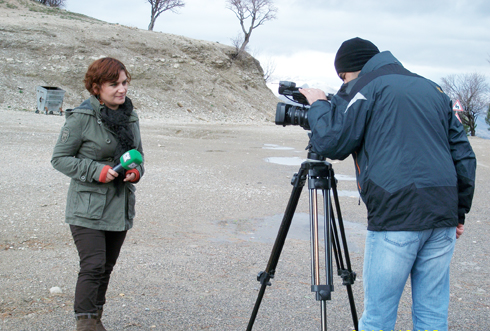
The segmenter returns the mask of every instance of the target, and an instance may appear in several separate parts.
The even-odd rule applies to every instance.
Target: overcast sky
[[[337,90],[341,84],[333,65],[334,56],[343,41],[355,37],[371,40],[381,51],[388,50],[409,70],[439,83],[442,77],[454,74],[479,72],[486,75],[490,83],[490,0],[273,0],[278,10],[276,19],[265,23],[252,32],[249,52],[259,60],[264,68],[268,63],[275,66],[271,89],[277,90],[278,80],[292,80],[298,83],[329,90]],[[169,11],[162,13],[156,22],[154,30],[188,37],[231,45],[231,40],[241,32],[239,21],[231,10],[226,9],[226,0],[184,0],[186,5],[178,10],[178,14]],[[150,19],[151,7],[147,0],[66,0],[66,9],[105,21],[139,28],[147,29]]]

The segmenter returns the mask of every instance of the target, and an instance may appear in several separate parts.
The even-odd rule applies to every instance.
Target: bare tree
[[[172,11],[172,12],[176,13],[178,8],[183,6],[184,8],[185,4],[183,0],[147,0],[151,5],[152,6],[151,13],[151,19],[150,23],[148,27],[148,30],[153,31],[154,25],[156,20],[159,16],[162,13],[168,10]]]
[[[242,35],[241,34],[237,34],[237,36],[231,39],[232,45],[233,46],[235,47],[235,55],[238,54],[242,44],[243,44],[244,39]],[[246,47],[245,46],[244,51],[248,51],[248,47]]]
[[[276,69],[276,63],[273,59],[269,58],[266,62],[263,67],[264,75],[264,79],[266,82],[267,83],[271,81],[274,73]]]
[[[442,87],[448,96],[454,101],[459,100],[464,111],[459,113],[462,123],[465,127],[466,132],[475,137],[476,125],[476,120],[480,114],[484,113],[490,101],[490,88],[484,75],[477,73],[472,73],[470,74],[450,75],[446,77],[442,78]]]
[[[59,8],[61,8],[65,6],[65,0],[35,0],[35,1],[47,6]]]
[[[272,0],[227,0],[227,8],[233,11],[239,20],[244,36],[241,45],[238,49],[236,56],[239,57],[244,51],[249,41],[253,30],[266,22],[276,18],[277,9],[273,4]]]
[[[486,129],[490,131],[490,104],[489,106],[486,114],[485,121],[486,123],[489,127],[489,128]]]

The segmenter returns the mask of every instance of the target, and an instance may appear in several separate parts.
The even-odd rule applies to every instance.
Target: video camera
[[[278,125],[298,125],[306,130],[310,130],[307,116],[307,112],[309,108],[308,102],[305,96],[300,92],[298,87],[296,87],[296,83],[287,81],[280,81],[279,84],[278,94],[285,96],[289,100],[302,105],[294,105],[281,102],[277,104],[275,122]],[[326,99],[331,100],[333,94],[328,94]]]

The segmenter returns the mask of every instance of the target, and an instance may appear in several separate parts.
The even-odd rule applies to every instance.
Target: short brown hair
[[[89,67],[85,75],[84,81],[86,89],[88,90],[90,94],[94,95],[98,94],[93,90],[94,84],[100,88],[101,85],[106,82],[116,82],[119,78],[120,71],[123,70],[127,77],[127,81],[129,84],[131,77],[124,64],[115,58],[106,57],[97,60],[92,63]]]

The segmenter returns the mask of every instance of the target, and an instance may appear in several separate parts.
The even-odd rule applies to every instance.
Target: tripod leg
[[[341,249],[336,225],[332,213],[333,243],[333,250],[336,262],[338,275],[342,277],[344,281],[343,283],[346,287],[347,292],[355,331],[359,330],[358,329],[358,320],[356,308],[354,301],[354,297],[352,289],[352,285],[355,279],[355,273],[351,269],[350,264],[350,260],[348,259],[348,255],[346,255],[346,259],[348,267],[349,268],[345,269],[341,253]],[[344,254],[349,254],[346,250]],[[341,227],[341,233],[343,230]],[[338,219],[341,220],[341,218]]]
[[[324,199],[323,207],[325,211],[323,225],[324,225],[325,261],[324,259],[326,276],[324,285],[321,285],[320,272],[320,259],[319,236],[318,207],[318,195],[317,191],[318,185],[322,186],[327,183],[321,178],[317,178],[313,172],[310,176],[309,186],[310,210],[310,224],[311,246],[312,272],[312,291],[316,292],[316,300],[321,302],[321,327],[322,331],[327,331],[327,310],[326,301],[331,299],[331,293],[334,289],[333,284],[332,258],[331,253],[332,247],[330,239],[332,235],[329,218],[330,214],[329,210],[331,205],[329,192],[322,187],[322,191]]]
[[[327,331],[327,311],[326,300],[322,300],[321,303],[321,331]]]
[[[354,282],[356,274],[352,272],[345,234],[336,187],[336,182],[331,165],[326,162],[308,161],[302,164],[300,169],[293,179],[292,183],[294,187],[273,247],[266,270],[259,273],[257,279],[262,284],[246,331],[251,331],[266,288],[270,284],[270,279],[274,278],[275,270],[301,194],[307,176],[310,193],[310,220],[312,283],[311,290],[316,293],[317,301],[321,301],[321,307],[322,331],[327,331],[327,313],[326,300],[331,300],[331,293],[334,289],[333,283],[332,250],[334,251],[338,272],[347,288],[355,329],[358,330],[358,320],[351,286]],[[318,233],[318,220],[317,189],[322,189],[324,200],[324,228],[326,284],[320,285],[320,255]],[[346,260],[347,268],[344,267],[339,237],[337,230],[331,198],[332,189]],[[308,169],[308,176],[305,174]]]
[[[337,264],[338,274],[343,278],[343,286],[346,284],[355,328],[357,329],[357,315],[353,298],[351,285],[355,279],[355,273],[352,272],[349,259],[345,234],[340,209],[333,170],[329,167],[324,167],[318,166],[318,169],[312,168],[314,171],[309,172],[310,207],[311,223],[312,259],[312,291],[317,292],[317,300],[321,301],[322,330],[327,330],[327,323],[326,300],[331,300],[331,294],[334,290],[333,281],[332,250]],[[320,285],[319,272],[318,218],[317,191],[320,187],[323,193],[324,227],[325,261],[324,260],[325,272],[325,285]],[[342,255],[339,237],[336,224],[331,193],[332,191],[335,202],[336,210],[339,220],[339,225],[344,246],[348,268],[345,269]]]
[[[322,313],[322,323],[321,327],[322,331],[327,331],[327,311],[326,300],[331,300],[331,294],[334,290],[333,279],[332,252],[332,248],[333,246],[332,241],[333,229],[331,219],[331,202],[330,191],[328,188],[321,190],[324,198],[323,204],[324,210],[324,229],[325,259],[325,285],[329,292],[328,297],[321,296],[321,305]],[[327,186],[330,187],[330,184]]]
[[[312,272],[311,279],[311,285],[320,285],[320,270],[319,265],[320,261],[319,254],[319,238],[318,233],[319,229],[318,214],[317,198],[317,194],[316,190],[309,190],[310,196],[309,195],[310,211],[310,233],[311,255],[311,268]]]
[[[274,278],[275,270],[291,224],[305,181],[306,175],[305,165],[302,165],[299,171],[292,180],[293,189],[283,218],[265,271],[259,273],[257,279],[262,284],[247,328],[247,331],[251,331],[267,286],[271,284],[269,279]]]
[[[337,230],[333,208],[331,208],[331,218],[333,231],[334,251],[336,258],[338,273],[343,279],[343,283],[346,287],[351,310],[351,313],[354,325],[356,331],[358,330],[358,318],[352,289],[352,285],[355,281],[356,275],[352,270],[345,231],[344,225],[339,202],[336,182],[335,179],[332,182],[332,190],[337,216],[338,225],[339,227],[343,245],[346,264],[346,269],[344,266],[341,251],[339,236]],[[331,178],[334,178],[334,177],[333,170],[331,170]]]

